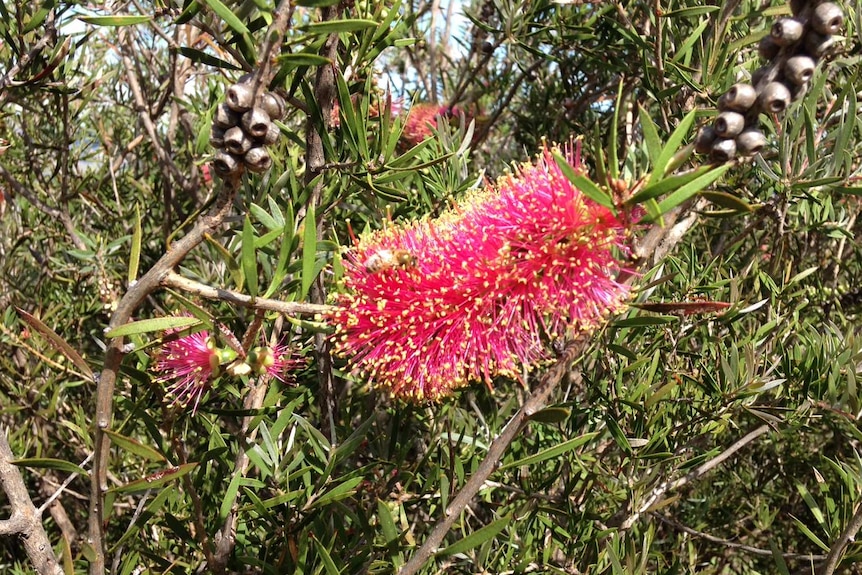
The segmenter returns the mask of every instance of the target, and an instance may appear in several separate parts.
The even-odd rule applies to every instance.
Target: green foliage
[[[406,405],[370,387],[339,357],[329,366],[325,317],[293,316],[237,304],[236,295],[319,306],[340,289],[341,256],[356,236],[396,221],[438,216],[466,193],[551,142],[582,138],[587,172],[565,174],[596,202],[643,214],[634,235],[642,238],[652,225],[673,224],[672,210],[693,207],[700,219],[669,255],[639,263],[634,303],[719,301],[730,305],[718,313],[692,314],[633,306],[599,332],[545,409],[534,414],[421,572],[740,573],[794,572],[821,561],[855,513],[862,491],[859,449],[862,245],[857,241],[860,156],[858,4],[845,3],[845,38],[805,95],[781,118],[760,116],[771,146],[751,162],[707,167],[685,147],[721,92],[758,67],[756,45],[774,16],[790,14],[788,6],[743,0],[706,6],[701,2],[477,2],[465,6],[465,29],[444,28],[437,4],[396,0],[300,2],[293,11],[270,86],[289,101],[268,173],[243,176],[229,217],[174,269],[182,277],[223,291],[214,299],[165,279],[121,328],[104,331],[123,295],[208,212],[223,185],[209,173],[211,119],[228,86],[254,67],[276,13],[273,1],[206,1],[134,3],[115,13],[72,2],[0,2],[0,135],[8,142],[0,167],[0,417],[37,507],[69,476],[69,489],[58,497],[72,530],[55,518],[44,523],[67,572],[85,572],[94,552],[85,542],[92,463],[96,388],[112,338],[126,338],[108,434],[111,447],[104,522],[110,572],[392,573],[408,563],[545,371],[463,390],[439,405]],[[279,340],[303,361],[287,383],[234,371],[217,378],[196,413],[172,403],[153,370],[165,330],[206,327],[225,345],[244,349]],[[405,143],[408,105],[423,101],[455,106],[460,112],[438,122],[420,144]],[[0,561],[10,573],[30,571],[16,540],[0,539]],[[219,571],[212,564],[226,525],[233,547]],[[851,543],[840,564],[847,569],[862,558],[860,545]],[[752,437],[724,462],[716,459],[752,431]],[[331,367],[336,393],[319,376]]]

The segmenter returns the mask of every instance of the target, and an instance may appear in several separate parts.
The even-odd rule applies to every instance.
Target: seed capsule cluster
[[[223,178],[240,174],[244,168],[252,172],[263,172],[271,166],[272,160],[265,147],[276,142],[281,132],[272,120],[283,118],[285,113],[285,101],[274,92],[265,92],[256,97],[251,75],[246,75],[228,89],[225,95],[225,101],[216,108],[211,129],[210,144],[218,150],[213,160],[213,167],[216,173]]]
[[[701,129],[694,144],[697,153],[708,154],[714,162],[726,162],[737,156],[749,156],[758,153],[767,142],[758,125],[759,113],[776,114],[783,112],[793,100],[802,96],[807,90],[819,59],[829,54],[834,45],[833,35],[840,31],[844,18],[841,8],[833,2],[818,0],[789,0],[793,16],[780,18],[773,23],[770,33],[761,40],[757,52],[768,63],[755,71],[750,84],[740,83],[734,85],[718,99],[719,113],[712,124]]]

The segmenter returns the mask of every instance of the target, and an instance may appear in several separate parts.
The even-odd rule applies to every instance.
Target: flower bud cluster
[[[280,96],[272,92],[265,92],[255,97],[255,89],[252,82],[253,76],[249,74],[244,76],[225,93],[225,101],[216,108],[211,129],[210,144],[218,150],[213,161],[213,169],[223,178],[240,174],[244,168],[252,172],[263,172],[271,166],[272,161],[265,147],[276,142],[280,134],[279,129],[272,120],[282,119],[285,113],[285,102]]]
[[[842,28],[844,17],[841,7],[832,2],[817,0],[790,0],[792,16],[779,18],[773,24],[769,34],[762,39],[758,47],[759,56],[769,62],[754,72],[751,83],[737,83],[718,99],[719,113],[712,124],[701,129],[695,142],[697,153],[708,154],[714,162],[727,162],[738,156],[749,156],[760,152],[767,140],[757,125],[759,113],[776,114],[783,112],[791,102],[805,94],[819,59],[829,54],[834,45],[834,35]]]

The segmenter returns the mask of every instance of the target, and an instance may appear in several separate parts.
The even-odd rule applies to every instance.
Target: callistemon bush
[[[394,396],[416,401],[435,400],[472,381],[491,382],[495,376],[519,377],[523,370],[549,358],[548,341],[596,329],[608,315],[621,310],[628,288],[614,280],[621,267],[616,255],[625,251],[626,225],[611,212],[583,195],[562,173],[548,148],[534,162],[521,165],[514,172],[468,197],[440,218],[396,225],[361,238],[345,258],[344,289],[331,316],[335,327],[336,352],[349,358],[354,371],[389,389]],[[579,151],[569,148],[564,152],[571,166],[580,171]]]

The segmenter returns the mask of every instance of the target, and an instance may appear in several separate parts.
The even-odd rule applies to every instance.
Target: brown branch
[[[312,314],[322,314],[331,310],[332,306],[297,302],[288,302],[264,298],[254,298],[250,296],[229,290],[214,288],[184,277],[172,271],[162,278],[161,285],[165,287],[178,289],[208,299],[220,300],[239,306],[277,312],[288,315]]]
[[[722,464],[738,451],[759,437],[769,431],[768,425],[762,425],[735,442],[720,454],[699,466],[684,476],[672,481],[663,481],[652,490],[649,495],[640,505],[638,509],[619,523],[619,530],[624,531],[629,529],[639,520],[642,515],[668,492],[676,490],[690,482],[695,481],[716,467]]]
[[[436,551],[450,529],[459,518],[462,512],[496,469],[499,463],[512,442],[526,425],[532,415],[544,408],[551,394],[576,359],[582,355],[589,338],[589,334],[585,334],[569,342],[554,365],[549,368],[538,385],[519,410],[508,422],[501,432],[491,443],[486,456],[472,475],[454,498],[423,544],[403,567],[399,570],[398,575],[414,575]]]
[[[10,518],[0,521],[0,535],[18,535],[24,545],[26,553],[36,572],[42,575],[62,575],[63,571],[54,554],[52,545],[41,522],[41,513],[38,513],[31,500],[19,468],[11,463],[15,459],[8,442],[5,430],[0,430],[0,484],[12,510]]]
[[[117,376],[124,354],[122,336],[111,340],[106,353],[104,367],[97,381],[94,441],[94,466],[91,477],[91,485],[88,542],[95,556],[90,565],[90,575],[103,575],[105,571],[105,537],[102,519],[105,515],[104,498],[107,491],[107,465],[109,453],[109,441],[104,431],[111,426],[113,407],[113,397]],[[238,180],[225,183],[209,214],[200,218],[188,234],[171,245],[169,249],[150,270],[131,286],[120,302],[108,325],[108,331],[128,322],[137,309],[159,286],[163,277],[182,261],[189,252],[203,241],[205,235],[214,231],[224,220],[231,210],[232,202],[238,186]]]
[[[774,554],[771,549],[763,549],[721,538],[702,532],[690,528],[670,518],[658,513],[650,513],[651,516],[670,526],[675,529],[710,542],[733,549],[737,549],[755,555],[767,557],[772,557]],[[825,557],[824,555],[789,553],[782,553],[781,556],[786,560],[796,560],[812,562],[822,561]]]
[[[321,113],[320,125],[316,122],[314,117],[309,116],[306,128],[307,145],[305,183],[309,184],[316,177],[323,172],[326,162],[322,137],[328,137],[329,121],[336,93],[335,74],[334,66],[337,61],[339,42],[338,34],[329,34],[320,53],[332,63],[318,67],[314,85],[314,97]],[[334,436],[334,415],[337,411],[336,394],[332,372],[331,344],[328,337],[321,333],[315,333],[314,338],[315,355],[320,392],[322,433],[331,440]],[[313,304],[322,305],[327,299],[322,277],[318,276],[312,284],[309,294],[309,299]],[[326,181],[322,177],[312,189],[305,213],[320,206]],[[326,21],[336,19],[340,10],[334,6],[321,9],[321,20]],[[324,229],[325,218],[317,217],[317,239],[321,240]]]
[[[855,541],[855,537],[862,526],[862,503],[858,504],[853,516],[831,547],[825,559],[825,563],[818,572],[818,575],[832,575],[835,571],[843,554],[850,543]]]

